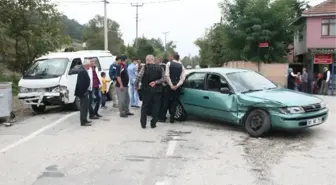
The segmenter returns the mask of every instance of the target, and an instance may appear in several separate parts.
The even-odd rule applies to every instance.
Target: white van
[[[64,105],[68,104],[72,105],[75,110],[78,110],[80,106],[78,98],[74,95],[78,72],[75,68],[81,65],[84,59],[88,59],[95,60],[99,73],[99,78],[102,71],[105,72],[108,79],[109,77],[109,69],[111,64],[115,61],[115,57],[109,51],[97,50],[82,50],[84,51],[70,52],[65,52],[51,53],[45,56],[36,59],[32,66],[25,72],[19,82],[19,89],[18,98],[25,104],[31,105],[32,109],[36,112],[40,113],[45,112],[46,106],[59,105]],[[109,91],[111,83],[109,83],[107,88]]]

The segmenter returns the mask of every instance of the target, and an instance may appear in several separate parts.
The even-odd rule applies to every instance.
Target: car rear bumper
[[[278,112],[272,112],[271,115],[272,127],[276,128],[289,129],[295,129],[306,128],[319,125],[323,123],[327,120],[328,116],[328,111],[330,111],[326,108],[315,112],[306,113],[302,114],[291,114],[293,115],[286,114],[282,114]],[[309,120],[317,119],[318,118],[322,120],[322,122],[314,124],[308,125]]]

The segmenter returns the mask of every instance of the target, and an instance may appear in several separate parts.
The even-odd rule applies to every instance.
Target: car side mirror
[[[224,94],[232,94],[232,92],[229,88],[225,87],[221,87],[223,88],[220,88],[220,92]]]

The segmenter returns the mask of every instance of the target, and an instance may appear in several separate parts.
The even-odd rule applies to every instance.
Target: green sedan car
[[[266,133],[273,128],[292,129],[298,129],[311,127],[321,124],[326,121],[328,114],[328,110],[323,100],[315,96],[279,87],[263,76],[256,72],[247,70],[230,68],[207,68],[188,71],[185,82],[181,90],[180,103],[177,108],[175,119],[182,121],[186,120],[188,115],[198,116],[220,120],[229,123],[242,125],[249,134],[254,137],[259,137]]]

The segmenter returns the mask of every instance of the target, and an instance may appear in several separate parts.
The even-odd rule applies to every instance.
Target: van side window
[[[82,64],[82,62],[80,58],[77,58],[73,59],[73,60],[71,64],[70,69],[71,70],[77,66]]]
[[[98,58],[96,57],[86,57],[83,59],[93,60],[95,62],[96,66],[98,69],[98,71],[101,71],[101,66]]]

